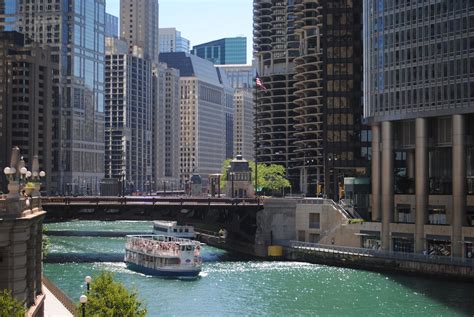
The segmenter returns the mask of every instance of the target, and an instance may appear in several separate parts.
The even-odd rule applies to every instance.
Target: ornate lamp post
[[[82,295],[80,296],[80,300],[82,311],[82,317],[85,317],[86,315],[86,306],[85,308],[88,299],[86,295]]]
[[[89,293],[90,289],[90,284],[92,280],[91,276],[87,276],[86,275],[85,280],[87,287],[87,293]]]

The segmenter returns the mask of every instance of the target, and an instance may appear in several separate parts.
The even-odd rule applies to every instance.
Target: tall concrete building
[[[224,38],[217,40],[193,46],[191,53],[200,57],[208,60],[217,65],[228,64],[247,64],[247,50],[246,45],[247,41],[246,37],[234,37],[232,38]]]
[[[258,72],[267,90],[258,92],[257,115],[257,132],[258,162],[284,164],[293,189],[311,196],[324,193],[335,200],[339,199],[344,177],[365,175],[367,171],[368,142],[361,137],[366,129],[361,122],[363,108],[361,102],[362,28],[361,19],[362,7],[360,2],[299,0],[291,1],[265,1],[254,1],[254,39]]]
[[[253,87],[255,71],[253,65],[216,65],[220,70],[225,72],[230,84],[234,89],[234,114],[233,119],[234,123],[233,130],[233,156],[241,155],[248,160],[254,160],[255,154],[255,146],[254,142],[255,136],[255,104],[253,94]]]
[[[153,96],[158,99],[153,103],[156,107],[156,111],[154,111],[154,129],[153,168],[154,182],[152,188],[159,190],[169,190],[178,189],[180,185],[180,133],[181,129],[180,112],[180,75],[179,70],[172,68],[168,68],[166,64],[160,63],[154,70],[154,89],[157,89]]]
[[[106,58],[105,80],[106,84],[105,91],[106,118],[105,123],[105,178],[115,178],[121,180],[127,192],[140,191],[148,191],[152,179],[153,121],[154,106],[153,101],[153,88],[152,65],[151,61],[130,54],[122,48],[127,48],[123,41],[115,38],[106,38],[107,47]]]
[[[295,119],[296,114],[294,110],[297,105],[293,102],[296,98],[294,86],[295,80],[294,59],[299,53],[299,44],[294,33],[294,5],[290,5],[285,1],[277,1],[266,0],[262,1],[254,1],[254,57],[256,61],[258,74],[266,87],[266,91],[257,91],[256,100],[256,130],[257,162],[271,164],[280,164],[284,166],[287,172],[287,176],[290,181],[295,192],[299,189],[299,180],[300,172],[299,165],[294,163],[298,156],[296,152],[297,147],[294,143]]]
[[[16,30],[43,46],[51,47],[52,60],[59,63],[59,68],[54,71],[53,83],[61,85],[60,96],[53,105],[52,146],[52,171],[50,187],[53,192],[65,192],[73,188],[85,193],[97,192],[99,181],[103,176],[104,137],[103,128],[104,97],[103,92],[104,60],[104,32],[105,0],[59,1],[52,3],[41,3],[21,4],[17,1],[5,0],[4,5],[10,8],[15,8],[16,14],[11,14],[7,20],[0,19],[2,25],[14,26]]]
[[[0,166],[5,167],[10,164],[11,149],[15,146],[21,147],[24,158],[28,163],[32,162],[33,156],[38,155],[40,164],[49,178],[51,171],[52,153],[51,149],[52,119],[52,104],[58,93],[58,86],[53,83],[53,69],[57,69],[57,64],[52,62],[50,49],[42,48],[36,43],[27,44],[23,34],[13,31],[11,32],[0,32]],[[3,192],[7,191],[4,173],[0,177],[1,183],[0,187]],[[46,181],[46,191],[51,183]]]
[[[118,37],[119,35],[119,21],[118,17],[108,13],[105,13],[105,37]]]
[[[382,249],[398,251],[473,258],[474,224],[474,86],[473,32],[474,6],[473,1],[415,2],[385,2],[364,0],[364,115],[371,126],[372,152],[372,221],[381,221],[381,231],[371,233],[381,241]]]
[[[233,109],[230,105],[233,101],[233,91],[225,77],[225,73],[221,72],[210,62],[193,55],[181,53],[160,53],[160,60],[172,68],[180,70],[181,124],[181,150],[180,169],[182,185],[189,180],[193,173],[201,174],[205,186],[209,174],[221,172],[222,163],[226,157],[228,146],[232,141],[226,132],[233,127],[229,125],[228,119],[233,113]]]
[[[150,60],[155,63],[158,63],[159,52],[159,5],[158,0],[120,0],[120,38],[127,41],[129,46],[129,53],[132,54],[134,50],[138,50],[143,56],[143,58]]]
[[[181,32],[173,28],[160,28],[159,30],[160,48],[160,52],[164,53],[169,52],[181,52],[190,53],[190,41],[187,39],[181,36]]]
[[[234,95],[234,124],[233,133],[234,155],[240,155],[249,160],[254,160],[255,155],[254,136],[254,129],[255,125],[254,118],[254,98],[253,93],[245,89],[236,89]]]

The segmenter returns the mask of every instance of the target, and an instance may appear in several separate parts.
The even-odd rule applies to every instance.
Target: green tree
[[[285,174],[286,174],[284,166],[276,164],[267,165],[263,163],[258,163],[257,166],[258,183],[259,191],[262,189],[272,190],[279,190],[283,188],[287,188],[291,186],[290,182],[286,179]],[[221,189],[225,188],[227,181],[227,176],[226,172],[229,166],[232,159],[228,159],[223,162],[221,172]],[[249,166],[252,172],[252,182],[255,187],[255,161],[249,161]]]
[[[290,182],[285,178],[285,170],[284,166],[276,164],[267,165],[261,164],[265,167],[260,170],[260,163],[258,167],[259,181],[262,179],[261,187],[272,191],[279,190],[283,188],[287,188],[291,186]]]
[[[147,313],[147,309],[143,306],[142,302],[138,300],[136,290],[131,291],[127,290],[123,284],[115,281],[112,273],[108,272],[102,272],[91,281],[86,307],[86,312],[87,316],[95,316],[100,317],[104,316],[117,317],[144,317]],[[77,306],[79,316],[81,312],[81,305],[80,302]]]
[[[11,294],[11,290],[3,290],[0,294],[0,316],[19,317],[24,317],[26,313],[26,309],[24,307],[20,302],[13,298]]]

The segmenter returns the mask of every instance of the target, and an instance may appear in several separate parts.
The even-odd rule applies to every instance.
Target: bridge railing
[[[290,240],[283,243],[284,246],[296,249],[305,249],[328,253],[350,254],[362,256],[375,257],[387,259],[421,262],[439,264],[457,265],[458,266],[474,267],[474,259],[449,256],[432,255],[428,254],[409,253],[393,251],[388,251],[351,247],[328,245]]]
[[[58,197],[42,197],[42,204],[62,204],[66,205],[73,204],[99,204],[114,203],[122,205],[142,203],[149,203],[153,204],[165,203],[184,204],[188,203],[209,204],[245,205],[250,204],[254,205],[256,204],[260,205],[261,200],[257,198],[227,198],[205,197],[178,197],[180,196],[172,197],[168,196],[164,197],[148,196],[84,196],[75,197],[67,196],[62,196]]]

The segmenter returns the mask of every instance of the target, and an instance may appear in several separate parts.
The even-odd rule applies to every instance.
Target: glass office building
[[[118,17],[115,16],[107,13],[105,13],[105,36],[108,37],[115,37],[117,38],[119,34],[119,24]]]
[[[16,28],[17,16],[17,11],[18,5],[16,0],[4,0],[0,1],[0,31],[10,31],[17,30]]]
[[[72,192],[84,194],[98,191],[99,180],[103,177],[104,145],[104,38],[105,16],[105,0],[52,0],[47,2],[30,4],[17,2],[15,28],[34,41],[51,48],[52,61],[59,64],[59,68],[54,70],[54,81],[61,86],[59,97],[53,99],[57,102],[53,106],[53,126],[51,190],[58,193]],[[8,25],[5,21],[0,20],[2,26]],[[10,1],[6,1],[7,7]]]
[[[225,38],[194,46],[191,52],[193,54],[210,61],[217,65],[228,64],[246,64],[247,62],[246,50],[247,40],[245,37],[236,37],[234,38]]]
[[[397,250],[398,244],[395,238],[403,229],[405,241],[413,245],[408,249],[418,253],[425,251],[436,255],[471,256],[470,247],[474,241],[474,236],[470,227],[474,226],[474,53],[474,1],[398,1],[364,0],[364,115],[372,130],[372,220],[382,222],[381,239],[383,250]]]

